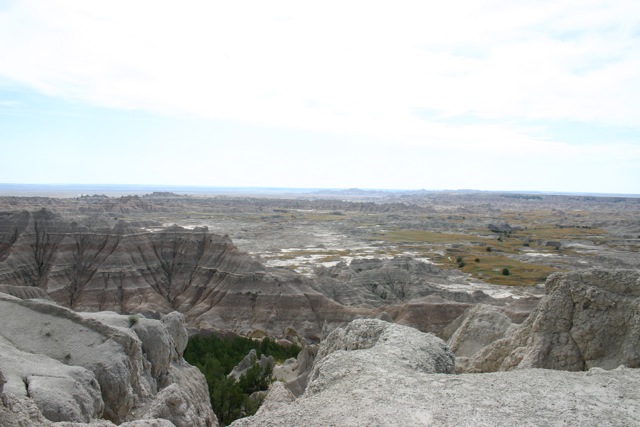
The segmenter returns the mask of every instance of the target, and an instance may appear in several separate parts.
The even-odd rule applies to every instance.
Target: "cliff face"
[[[79,311],[96,311],[109,310],[122,313],[142,313],[152,318],[175,310],[184,313],[191,324],[200,328],[228,330],[246,334],[259,330],[282,337],[287,329],[293,328],[301,335],[318,339],[324,324],[343,324],[358,315],[373,316],[372,310],[349,308],[332,301],[310,287],[299,275],[284,269],[267,269],[252,257],[237,250],[229,238],[211,233],[205,228],[185,229],[174,225],[156,233],[133,227],[121,220],[112,227],[85,225],[67,221],[52,212],[42,209],[36,212],[5,213],[0,216],[0,283],[42,289],[57,303]]]
[[[388,298],[397,305],[374,307],[365,303],[375,296],[351,298],[341,304],[329,295],[323,285],[329,280],[332,286],[357,289],[350,279],[343,283],[337,278],[318,277],[315,281],[284,268],[267,268],[254,258],[237,250],[229,238],[211,233],[204,227],[189,229],[173,226],[154,232],[121,221],[109,226],[103,221],[78,223],[69,221],[45,208],[34,212],[0,213],[0,284],[28,287],[46,292],[57,303],[79,311],[114,311],[120,313],[142,313],[155,318],[175,310],[184,314],[190,325],[200,329],[216,329],[236,332],[243,335],[265,332],[273,336],[286,336],[292,328],[298,335],[319,341],[325,329],[344,325],[356,317],[374,317],[384,312],[398,322],[436,333],[458,316],[470,305],[466,302],[457,302],[431,296],[419,299],[418,287],[427,294],[435,291],[426,283],[412,283],[412,302],[406,303],[399,298]],[[409,274],[413,270],[394,267],[391,273]],[[415,266],[406,260],[397,260],[402,265]],[[435,279],[439,272],[429,270]],[[369,279],[377,272],[372,270]]]
[[[541,368],[578,371],[594,368],[612,369],[622,365],[632,368],[640,368],[640,272],[636,270],[613,270],[591,269],[566,273],[557,273],[548,277],[546,284],[546,295],[525,321],[502,338],[486,346],[471,357],[468,370],[474,372],[506,371],[518,368]]]
[[[261,265],[235,249],[229,238],[211,234],[205,229],[186,230],[176,226],[154,233],[132,228],[124,222],[119,222],[112,228],[91,228],[67,221],[49,211],[43,209],[34,213],[23,212],[0,217],[0,231],[2,235],[0,250],[0,282],[9,284],[40,287],[61,304],[78,309],[100,309],[101,305],[111,308],[119,306],[124,310],[134,307],[125,307],[131,300],[129,293],[134,292],[149,304],[165,310],[177,308],[192,296],[188,290],[212,283],[223,282],[227,276],[262,270]]]

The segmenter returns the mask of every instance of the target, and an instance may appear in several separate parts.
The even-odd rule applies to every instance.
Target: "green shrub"
[[[502,274],[506,276],[510,275],[510,273],[509,269],[505,267],[504,269],[503,267]]]
[[[131,327],[135,325],[139,322],[139,317],[136,315],[130,315],[128,318],[129,323],[129,327]]]
[[[240,337],[228,338],[221,338],[214,336],[192,336],[189,341],[184,353],[184,357],[189,363],[198,367],[203,373],[207,381],[212,407],[222,425],[227,425],[236,419],[254,414],[260,403],[248,397],[255,391],[266,390],[272,379],[272,371],[270,367],[264,370],[257,364],[252,367],[237,381],[232,378],[227,378],[228,373],[254,348],[258,359],[263,355],[272,356],[278,363],[292,357],[296,357],[300,350],[298,345],[284,346],[267,337],[260,341]]]

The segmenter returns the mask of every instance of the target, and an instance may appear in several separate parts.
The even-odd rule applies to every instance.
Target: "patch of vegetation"
[[[539,264],[534,264],[523,262],[501,255],[496,254],[494,255],[485,255],[480,261],[465,265],[462,270],[486,282],[500,285],[523,286],[533,285],[545,281],[548,275],[559,270],[555,268]],[[504,269],[509,271],[508,275],[503,274]]]
[[[322,213],[318,212],[319,213],[306,213],[303,218],[304,220],[313,221],[329,221],[344,220],[347,216],[345,213],[339,212]]]
[[[391,243],[413,243],[417,242],[432,243],[447,243],[466,242],[482,240],[489,240],[486,238],[475,235],[465,234],[445,233],[422,230],[402,229],[403,230],[398,230],[375,234],[371,240],[382,240]]]
[[[263,355],[273,356],[276,361],[280,363],[289,358],[296,357],[300,350],[298,345],[285,346],[281,345],[267,337],[259,341],[241,337],[227,338],[221,338],[214,336],[192,336],[189,341],[184,353],[184,358],[191,364],[198,367],[206,377],[212,406],[221,426],[227,425],[236,419],[255,414],[261,402],[250,398],[251,394],[257,391],[266,390],[271,381],[271,369],[264,370],[257,364],[250,368],[238,381],[226,377],[232,370],[251,350],[255,348],[258,359]]]
[[[130,315],[129,317],[128,315],[129,327],[133,327],[135,325],[139,322],[139,317],[136,315]]]

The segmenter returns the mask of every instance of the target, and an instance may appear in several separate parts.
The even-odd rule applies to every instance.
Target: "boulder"
[[[504,337],[513,325],[510,318],[500,310],[493,306],[485,305],[480,304],[469,309],[453,323],[458,326],[447,342],[451,350],[456,356],[456,371],[458,372],[462,370],[460,365],[466,365],[468,359],[484,347],[495,341]]]
[[[473,372],[485,372],[509,370],[516,368],[544,368],[574,371],[581,371],[596,367],[612,369],[622,365],[629,367],[640,367],[640,270],[615,270],[591,269],[576,272],[552,274],[546,281],[546,293],[538,306],[524,322],[505,337],[492,343],[473,356],[468,369]]]

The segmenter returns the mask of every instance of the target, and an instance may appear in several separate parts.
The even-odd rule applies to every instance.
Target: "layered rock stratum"
[[[77,313],[44,299],[22,299],[0,292],[0,371],[3,377],[2,398],[0,404],[0,426],[48,426],[55,422],[91,423],[103,425],[123,424],[137,420],[137,425],[216,426],[217,420],[211,409],[206,381],[200,371],[183,360],[182,355],[187,334],[182,315],[173,312],[160,320],[148,319],[141,316],[125,316],[113,312]]]
[[[58,303],[78,311],[113,311],[119,313],[139,313],[154,319],[173,311],[183,312],[191,328],[232,332],[242,335],[263,334],[280,337],[294,334],[318,342],[324,334],[323,330],[345,325],[354,318],[385,316],[397,322],[413,326],[421,330],[437,333],[477,301],[504,306],[504,301],[498,301],[479,291],[473,293],[444,291],[435,285],[444,282],[463,282],[462,275],[404,257],[387,260],[355,260],[349,265],[335,266],[310,279],[286,268],[267,268],[257,259],[237,249],[229,237],[211,233],[206,227],[184,228],[174,225],[152,231],[124,221],[107,224],[102,217],[71,220],[44,208],[33,212],[23,211],[0,214],[0,284],[20,286],[23,292],[43,292]],[[519,313],[505,309],[516,319]]]
[[[367,310],[351,309],[332,301],[310,288],[297,274],[285,269],[268,270],[254,258],[237,250],[228,237],[209,233],[206,228],[185,229],[175,226],[155,232],[135,228],[121,221],[111,228],[91,227],[71,222],[43,208],[35,213],[23,212],[3,215],[0,222],[0,283],[43,289],[56,302],[79,311],[98,311],[109,310],[124,313],[140,313],[156,318],[172,311],[183,312],[191,325],[200,329],[217,329],[236,332],[245,335],[256,330],[264,330],[277,337],[293,325],[302,336],[319,337],[324,323],[344,323],[358,314],[368,314]]]

